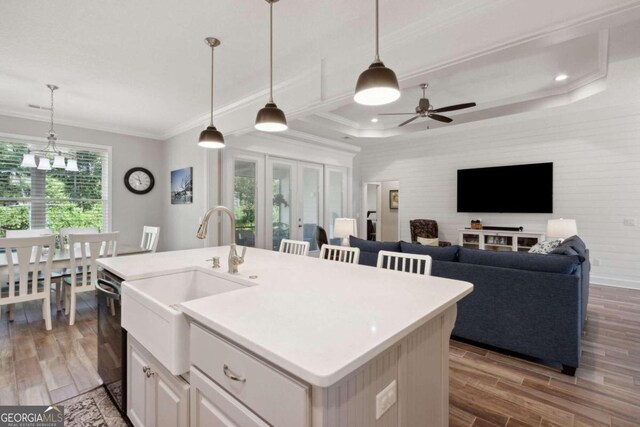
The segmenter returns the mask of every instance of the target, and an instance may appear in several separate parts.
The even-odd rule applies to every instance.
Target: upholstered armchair
[[[410,220],[410,225],[411,239],[413,243],[417,243],[417,237],[430,238],[438,238],[438,225],[436,221],[431,219],[416,219],[414,220]],[[451,243],[446,241],[439,241],[439,246],[451,246]]]

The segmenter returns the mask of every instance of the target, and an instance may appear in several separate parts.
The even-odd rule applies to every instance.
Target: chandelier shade
[[[45,157],[40,157],[39,160],[38,164],[37,169],[40,170],[48,171],[52,169],[49,158]]]
[[[27,153],[23,155],[21,166],[21,167],[28,168],[36,168],[37,166],[35,158],[35,154]]]
[[[79,170],[78,167],[77,160],[75,159],[70,159],[67,161],[67,165],[65,169],[67,171],[73,172],[77,172]]]
[[[57,154],[59,155],[54,156],[54,161],[52,167],[54,168],[61,169],[65,169],[66,167],[65,158],[61,154]]]

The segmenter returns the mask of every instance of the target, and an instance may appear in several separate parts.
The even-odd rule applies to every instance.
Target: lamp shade
[[[258,113],[256,118],[255,127],[257,130],[269,132],[278,132],[288,129],[287,121],[284,112],[280,109],[279,109],[275,103],[269,102]]]
[[[50,161],[47,157],[40,157],[37,168],[39,170],[51,170],[51,166]]]
[[[217,130],[215,126],[209,126],[204,130],[200,134],[198,145],[202,147],[209,148],[224,148],[225,144],[223,135]]]
[[[23,161],[22,159],[21,167],[34,168],[38,167],[37,166],[35,159],[35,155],[30,153],[27,153],[23,155]]]
[[[60,155],[55,155],[53,164],[52,166],[53,168],[64,169],[66,168],[65,160],[64,156]]]
[[[76,172],[78,171],[78,167],[77,160],[75,159],[70,159],[67,161],[67,165],[66,169],[67,171]]]
[[[334,225],[334,236],[336,237],[345,239],[351,236],[357,237],[357,224],[355,219],[349,218],[336,218]]]
[[[387,67],[380,61],[372,63],[368,69],[361,73],[357,81],[354,99],[358,104],[373,106],[388,104],[397,100],[401,95],[397,78],[395,72]]]
[[[565,219],[561,218],[559,219],[554,219],[548,220],[547,227],[547,238],[565,239],[572,236],[577,235],[577,224],[575,219]]]

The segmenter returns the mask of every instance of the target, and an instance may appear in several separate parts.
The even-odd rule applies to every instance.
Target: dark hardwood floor
[[[640,291],[591,285],[586,330],[582,342],[582,361],[575,378],[564,375],[556,369],[455,341],[450,344],[450,426],[604,426],[619,427],[640,426]],[[79,297],[76,325],[70,327],[62,312],[54,315],[52,332],[45,331],[39,303],[17,304],[16,321],[10,323],[4,306],[0,327],[0,404],[41,404],[61,401],[93,388],[101,383],[96,371],[96,319],[95,296],[90,292]]]

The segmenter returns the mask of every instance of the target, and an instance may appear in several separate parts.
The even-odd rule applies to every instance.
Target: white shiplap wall
[[[480,217],[486,225],[522,226],[527,230],[545,230],[548,218],[576,218],[580,234],[591,251],[592,282],[640,288],[640,104],[602,108],[576,112],[567,108],[554,108],[553,113],[524,115],[481,125],[460,125],[460,129],[443,132],[427,132],[424,137],[401,143],[372,145],[364,149],[357,159],[360,182],[399,179],[401,191],[400,239],[410,240],[408,221],[414,218],[433,218],[439,222],[441,239],[457,243],[459,228],[468,226],[470,219]],[[554,214],[469,214],[456,212],[456,174],[458,169],[541,162],[554,162]],[[634,218],[637,222],[636,227],[623,226],[623,218]],[[478,189],[484,192],[491,198],[491,189]]]

